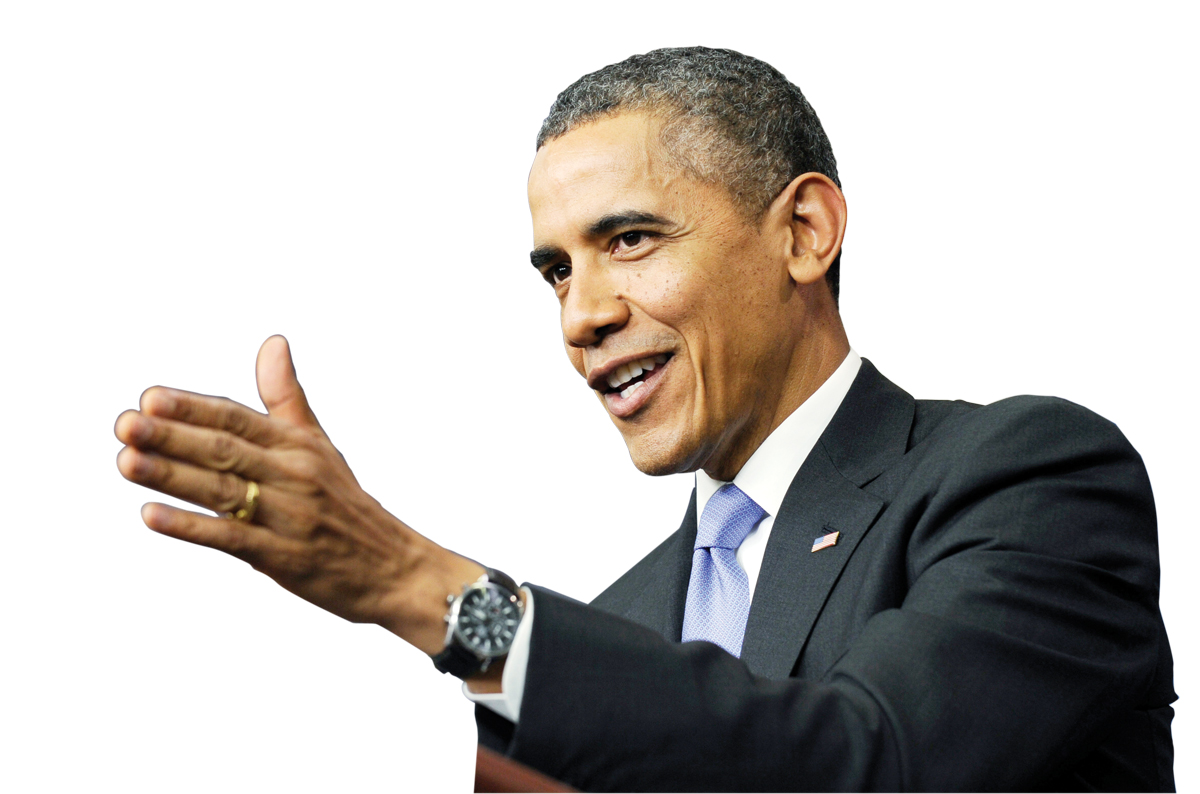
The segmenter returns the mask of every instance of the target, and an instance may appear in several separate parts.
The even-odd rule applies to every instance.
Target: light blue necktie
[[[766,514],[762,508],[732,483],[726,483],[708,501],[699,520],[694,550],[682,632],[682,641],[706,640],[717,644],[735,656],[740,656],[750,605],[749,583],[746,573],[737,562],[736,551],[746,537]]]

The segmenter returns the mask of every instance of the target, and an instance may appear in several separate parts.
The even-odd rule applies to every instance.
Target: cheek
[[[572,366],[580,376],[586,376],[584,369],[584,360],[583,351],[566,343],[564,339],[564,346],[569,360]]]
[[[663,272],[634,273],[622,285],[622,292],[631,306],[646,319],[658,325],[680,331],[689,324],[703,304],[704,294],[703,285],[694,283],[677,267],[663,268]]]

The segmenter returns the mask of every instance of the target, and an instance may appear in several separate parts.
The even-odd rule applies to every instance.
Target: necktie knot
[[[681,640],[685,642],[695,640],[706,640],[717,644],[735,656],[740,656],[750,606],[749,583],[747,575],[737,562],[736,550],[754,527],[766,515],[764,510],[734,484],[726,483],[707,502],[699,518]]]
[[[719,548],[736,550],[751,531],[766,514],[764,510],[734,484],[726,483],[713,495],[705,506],[700,519],[694,549]]]

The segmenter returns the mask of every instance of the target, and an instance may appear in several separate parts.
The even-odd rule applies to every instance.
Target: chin
[[[686,443],[683,439],[675,438],[668,440],[652,438],[631,438],[627,436],[625,440],[632,462],[639,471],[651,476],[662,476],[694,471],[699,467],[697,451],[692,444]]]
[[[689,469],[675,465],[673,461],[666,460],[662,460],[655,458],[640,458],[631,454],[631,458],[636,468],[643,473],[652,476],[663,476],[672,474],[683,473],[690,470]]]

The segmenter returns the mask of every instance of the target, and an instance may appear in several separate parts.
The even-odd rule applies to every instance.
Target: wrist
[[[414,562],[407,575],[403,577],[392,599],[391,618],[380,624],[432,657],[445,648],[446,632],[447,596],[460,594],[466,585],[477,580],[485,571],[482,565],[425,540],[424,547],[415,553]]]

